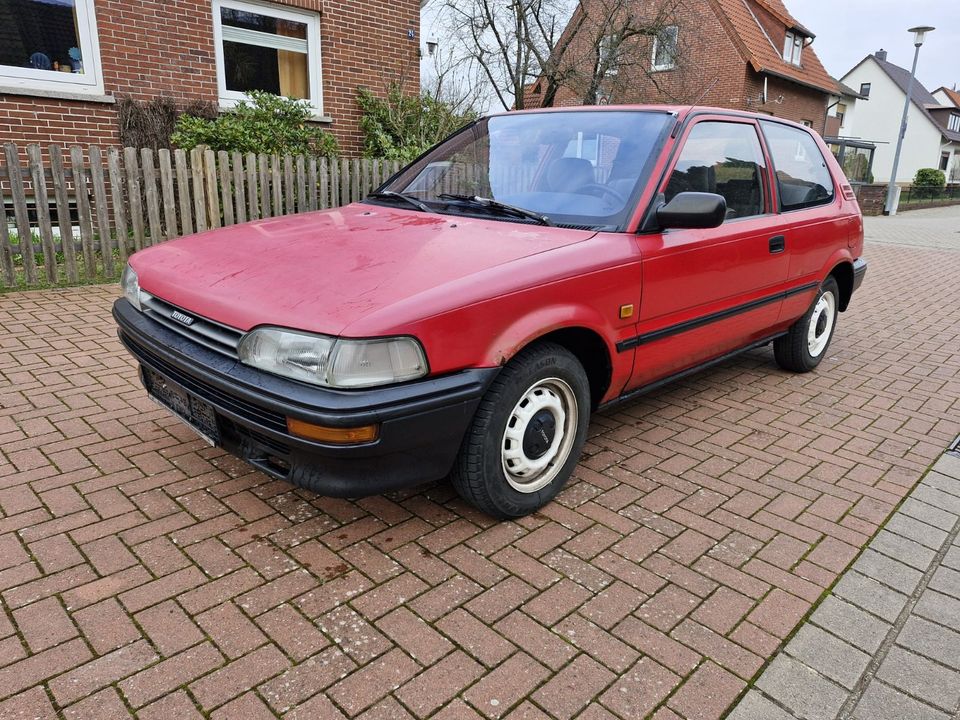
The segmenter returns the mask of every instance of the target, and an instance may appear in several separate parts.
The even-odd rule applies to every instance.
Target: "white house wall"
[[[937,102],[944,106],[955,107],[955,104],[951,100],[947,94],[943,89],[938,89],[933,95]]]
[[[877,144],[873,166],[874,181],[886,183],[890,179],[905,97],[904,93],[874,61],[868,60],[842,78],[843,83],[858,90],[862,83],[871,83],[869,100],[860,100],[851,107],[842,132],[844,137],[855,137]],[[939,128],[912,102],[908,116],[908,125],[897,175],[897,183],[911,183],[918,169],[939,167],[943,139]]]

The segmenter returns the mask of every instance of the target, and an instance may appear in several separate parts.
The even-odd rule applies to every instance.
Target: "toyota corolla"
[[[862,219],[851,187],[820,137],[799,124],[760,115],[703,108],[650,106],[565,109],[502,114],[475,121],[409,165],[362,202],[331,210],[263,220],[194,235],[143,250],[130,259],[114,311],[121,340],[138,362],[147,392],[208,439],[268,474],[325,495],[364,496],[448,477],[465,500],[497,518],[521,517],[547,504],[570,478],[585,440],[590,414],[750,348],[772,343],[776,364],[790,372],[810,372],[824,359],[841,313],[864,277]]]

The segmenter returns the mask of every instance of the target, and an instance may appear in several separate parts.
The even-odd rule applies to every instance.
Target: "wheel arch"
[[[524,347],[543,342],[551,342],[562,346],[574,355],[586,372],[590,387],[592,409],[596,408],[609,389],[613,371],[611,354],[607,345],[600,334],[589,328],[577,326],[559,328],[531,340]]]
[[[854,279],[853,263],[849,261],[845,260],[835,265],[828,275],[836,280],[840,294],[838,308],[840,312],[845,311],[849,305],[853,293]]]

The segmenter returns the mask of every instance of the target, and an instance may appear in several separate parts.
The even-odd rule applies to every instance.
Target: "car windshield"
[[[656,154],[672,116],[660,111],[591,110],[498,115],[481,120],[454,135],[403,170],[381,190],[388,191],[373,202],[405,202],[410,208],[423,203],[436,212],[489,216],[516,221],[614,230],[624,225],[651,170]]]

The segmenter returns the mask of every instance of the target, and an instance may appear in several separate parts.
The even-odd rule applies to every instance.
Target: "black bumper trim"
[[[480,399],[498,373],[500,368],[470,369],[448,375],[395,386],[355,391],[343,391],[311,387],[253,369],[180,336],[135,310],[125,299],[116,301],[113,312],[123,344],[139,362],[164,375],[212,405],[221,421],[224,448],[274,477],[284,479],[322,494],[349,497],[376,494],[441,478],[449,472]],[[322,425],[346,427],[380,423],[380,436],[375,442],[353,446],[327,445],[291,436],[286,430],[287,415]]]
[[[853,289],[854,293],[862,284],[867,270],[867,262],[862,258],[857,258],[853,264]]]

